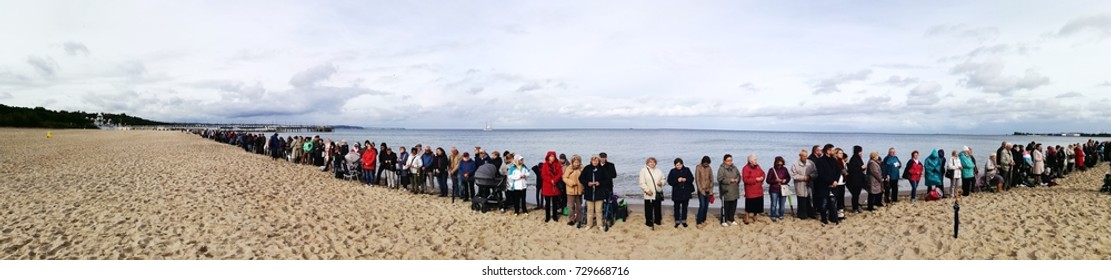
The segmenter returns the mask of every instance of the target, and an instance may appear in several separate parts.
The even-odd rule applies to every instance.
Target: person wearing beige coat
[[[867,182],[869,195],[867,205],[867,211],[874,211],[876,206],[882,199],[883,185],[882,166],[879,161],[879,156],[878,152],[872,152],[866,169],[867,175]]]
[[[656,167],[658,161],[653,157],[649,157],[646,161],[646,166],[640,171],[638,183],[642,190],[644,195],[646,226],[654,230],[654,225],[662,225],[662,213],[663,187],[666,182],[666,173]]]
[[[581,156],[577,155],[573,155],[568,166],[564,171],[562,179],[565,184],[568,206],[570,212],[568,225],[581,227],[582,213],[582,200],[583,186],[579,179],[583,168]]]

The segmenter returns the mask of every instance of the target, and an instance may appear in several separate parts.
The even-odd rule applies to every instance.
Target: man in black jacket
[[[827,224],[831,221],[837,224],[839,221],[837,214],[836,204],[830,194],[831,189],[838,179],[840,175],[840,169],[835,159],[832,155],[834,147],[832,144],[826,144],[823,148],[823,155],[816,163],[818,179],[814,181],[814,192],[811,197],[818,202],[818,207],[819,215],[823,224]]]
[[[862,157],[863,150],[861,146],[853,146],[853,155],[850,160],[847,167],[848,176],[848,188],[852,196],[851,204],[853,213],[861,213],[861,206],[859,200],[859,196],[865,184],[864,168],[864,163]]]

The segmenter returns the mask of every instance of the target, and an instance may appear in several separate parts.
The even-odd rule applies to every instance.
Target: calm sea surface
[[[619,176],[615,181],[615,192],[621,196],[637,197],[640,192],[636,184],[637,177],[647,157],[656,157],[660,163],[658,168],[666,172],[670,169],[675,158],[682,158],[688,167],[693,167],[705,155],[710,156],[715,172],[724,154],[733,154],[736,165],[743,165],[748,154],[755,154],[764,169],[770,168],[775,156],[783,156],[789,165],[797,161],[797,153],[814,145],[830,143],[844,149],[849,155],[853,145],[862,145],[866,155],[873,150],[885,155],[889,147],[894,147],[902,162],[909,160],[911,151],[918,150],[921,154],[920,159],[924,160],[929,151],[941,148],[948,153],[966,146],[972,147],[981,171],[989,155],[995,152],[1002,141],[1025,144],[1033,141],[1049,145],[1063,145],[1086,141],[1090,138],[1071,137],[992,135],[914,135],[892,134],[768,132],[693,130],[505,130],[484,131],[480,130],[399,130],[353,129],[316,134],[334,141],[346,140],[351,143],[369,140],[377,145],[384,142],[396,151],[397,146],[411,147],[419,143],[425,146],[442,147],[448,152],[453,145],[463,152],[471,152],[474,146],[480,146],[489,151],[509,151],[524,156],[529,166],[539,162],[548,150],[566,154],[569,160],[573,154],[581,155],[588,165],[590,155],[606,152],[610,161],[616,165]],[[904,179],[902,188],[909,190],[909,184]],[[1091,138],[1100,141],[1111,140],[1111,138]],[[670,187],[665,187],[665,193],[670,194]]]

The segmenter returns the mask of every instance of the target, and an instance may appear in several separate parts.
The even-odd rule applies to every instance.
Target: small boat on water
[[[491,131],[493,130],[489,123],[490,122],[486,122],[483,131]]]

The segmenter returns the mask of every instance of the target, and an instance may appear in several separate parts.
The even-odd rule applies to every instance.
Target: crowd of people
[[[768,219],[775,223],[784,219],[786,205],[794,205],[792,198],[797,198],[798,209],[793,212],[798,219],[813,219],[825,224],[838,224],[851,215],[898,203],[900,180],[907,180],[911,188],[905,199],[914,204],[919,198],[918,187],[925,181],[925,201],[968,195],[974,192],[1003,192],[1016,187],[1054,186],[1055,180],[1111,159],[1111,142],[1090,141],[1063,146],[1046,146],[1034,142],[1024,145],[1005,142],[981,164],[968,146],[947,154],[941,149],[931,151],[923,157],[913,150],[905,163],[897,156],[896,148],[889,148],[883,158],[876,150],[865,155],[862,146],[853,146],[851,155],[831,144],[800,151],[797,160],[790,164],[783,156],[776,156],[770,168],[764,169],[755,155],[748,155],[743,166],[735,166],[733,156],[725,154],[715,173],[710,156],[703,156],[692,171],[679,157],[667,172],[660,169],[656,158],[648,157],[637,178],[644,203],[645,225],[653,230],[664,222],[662,201],[669,197],[673,201],[672,218],[674,228],[688,227],[689,200],[698,199],[695,223],[698,229],[707,227],[710,205],[717,199],[723,200],[718,221],[722,227],[737,226],[736,218],[741,217],[744,224],[756,223],[764,215],[765,195],[770,203]],[[498,206],[503,213],[512,210],[515,215],[529,215],[526,193],[531,189],[536,201],[536,210],[543,209],[545,222],[557,222],[566,215],[567,225],[590,229],[598,227],[602,201],[612,196],[617,169],[604,152],[591,156],[586,163],[581,155],[568,156],[551,151],[530,168],[523,156],[509,151],[487,151],[477,146],[471,152],[417,145],[392,149],[385,143],[376,144],[368,140],[350,145],[344,140],[337,142],[319,137],[285,136],[214,130],[192,130],[193,134],[242,148],[246,151],[298,164],[314,166],[339,178],[358,180],[364,184],[439,196],[466,201],[489,198],[494,193],[504,194]],[[743,196],[744,206],[742,215],[737,215],[738,205]],[[664,186],[671,186],[671,196],[664,195]]]

